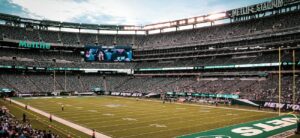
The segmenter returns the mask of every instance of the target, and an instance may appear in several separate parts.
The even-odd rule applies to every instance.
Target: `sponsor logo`
[[[239,16],[243,15],[252,14],[250,13],[255,13],[268,10],[281,7],[284,6],[285,2],[284,0],[271,0],[273,1],[269,1],[262,3],[258,4],[249,6],[236,9],[230,11],[231,13],[231,17]]]
[[[23,41],[19,41],[19,47],[29,48],[42,49],[50,49],[51,45],[48,43],[41,42],[37,42]]]

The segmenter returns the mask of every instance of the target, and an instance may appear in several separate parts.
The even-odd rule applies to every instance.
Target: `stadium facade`
[[[267,2],[213,14],[142,26],[126,25],[109,25],[87,24],[31,19],[0,13],[0,45],[0,57],[1,65],[0,88],[13,91],[20,95],[47,95],[60,93],[89,94],[93,91],[102,92],[108,94],[130,96],[139,96],[153,93],[170,96],[181,97],[193,97],[220,98],[237,97],[264,102],[276,102],[278,98],[278,90],[282,90],[282,102],[288,103],[299,102],[300,88],[292,86],[300,86],[299,72],[300,62],[300,0],[273,0]],[[278,88],[278,82],[282,82],[282,88]],[[282,70],[279,78],[278,68]]]

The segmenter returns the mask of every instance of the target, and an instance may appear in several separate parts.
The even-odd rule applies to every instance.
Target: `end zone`
[[[202,132],[191,134],[180,136],[176,138],[238,138],[236,137],[241,138],[245,137],[250,138],[265,137],[265,138],[273,136],[296,128],[297,124],[297,119],[294,115],[288,114],[290,115],[286,115],[270,118],[264,119],[241,124],[231,126]]]

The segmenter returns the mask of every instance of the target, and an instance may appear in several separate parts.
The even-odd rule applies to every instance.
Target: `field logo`
[[[257,129],[256,129],[253,127],[242,127],[231,130],[234,133],[241,134],[243,136],[255,136],[262,133],[271,131],[285,127],[290,126],[296,123],[296,118],[283,118],[280,120],[278,119],[265,122],[266,123],[259,123],[252,125],[257,127]]]
[[[245,137],[249,138],[254,137],[268,137],[273,136],[292,129],[296,128],[297,118],[294,117],[296,116],[290,115],[286,115],[284,116],[280,116],[278,117],[265,119],[246,123],[232,126],[229,127],[221,128],[209,131],[192,134],[184,136],[180,136],[177,138],[241,138]]]

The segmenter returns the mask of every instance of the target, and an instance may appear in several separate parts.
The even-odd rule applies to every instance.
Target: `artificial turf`
[[[257,112],[250,110],[228,109],[228,108],[203,105],[187,104],[164,103],[153,100],[138,100],[134,98],[126,98],[103,96],[96,97],[72,97],[50,98],[38,98],[34,99],[30,98],[18,98],[17,100],[24,103],[78,124],[112,137],[137,138],[166,138],[179,136],[187,134],[194,133],[227,126],[276,116],[274,113],[261,112]],[[61,110],[61,105],[64,105],[64,111]]]

